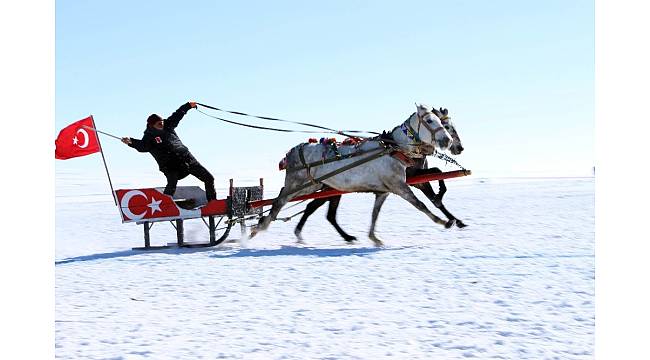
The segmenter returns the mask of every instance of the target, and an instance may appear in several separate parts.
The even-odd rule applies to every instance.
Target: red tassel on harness
[[[344,145],[355,145],[362,141],[360,140],[362,139],[355,137],[349,137],[345,139],[344,139],[342,143]]]

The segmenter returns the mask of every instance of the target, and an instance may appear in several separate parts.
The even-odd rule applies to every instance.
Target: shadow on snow
[[[220,258],[249,257],[282,256],[304,256],[327,257],[352,256],[365,256],[385,249],[378,248],[374,247],[370,248],[366,247],[362,248],[326,248],[304,247],[282,246],[277,249],[241,249],[233,253],[225,254],[218,254],[211,255],[211,257]]]
[[[354,256],[365,256],[383,250],[395,250],[400,248],[385,249],[373,247],[353,248],[326,248],[304,247],[281,246],[280,248],[274,249],[245,249],[223,248],[219,249],[211,248],[179,248],[151,250],[127,250],[114,252],[93,254],[67,258],[55,262],[55,265],[61,265],[70,263],[110,259],[123,258],[134,256],[150,254],[159,254],[180,255],[188,253],[204,252],[209,251],[216,253],[210,257],[217,258],[258,257],[275,256],[304,256],[327,257]]]

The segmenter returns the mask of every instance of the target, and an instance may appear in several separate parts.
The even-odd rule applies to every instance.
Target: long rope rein
[[[256,115],[249,114],[239,111],[227,110],[197,102],[196,104],[209,109],[241,116],[251,117],[264,120],[295,124],[324,130],[326,131],[315,131],[295,130],[272,128],[247,124],[225,119],[210,115],[205,112],[198,110],[203,114],[217,119],[223,121],[238,125],[261,129],[285,132],[316,133],[328,133],[342,135],[350,137],[354,136],[347,134],[356,134],[365,133],[379,135],[380,133],[372,131],[352,130],[338,130],[323,126],[304,122],[292,121],[278,118]],[[355,135],[354,137],[361,137]]]
[[[268,127],[249,124],[230,120],[209,114],[197,108],[197,111],[209,117],[222,121],[232,124],[252,128],[280,132],[285,132],[289,133],[294,132],[298,133],[321,134],[327,132],[321,131],[299,130],[276,128]],[[329,131],[326,133],[334,133]]]
[[[242,126],[265,130],[284,132],[293,132],[315,134],[321,134],[325,132],[321,131],[295,130],[272,128],[236,122],[231,120],[220,118],[197,109],[198,111],[207,116],[226,122]],[[432,155],[446,162],[457,166],[463,170],[467,170],[454,159],[448,155],[437,150],[436,149]],[[84,125],[83,128],[120,140],[122,139],[115,135]],[[395,141],[387,139],[381,139],[381,141],[388,143],[397,144]],[[380,139],[377,137],[371,137],[367,138],[356,136],[355,137],[366,139]],[[405,145],[417,146],[421,143],[410,143]],[[326,133],[341,134],[341,132],[335,131],[331,131]],[[375,132],[366,132],[370,134]]]

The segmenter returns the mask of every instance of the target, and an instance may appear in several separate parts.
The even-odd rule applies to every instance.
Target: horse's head
[[[411,119],[411,125],[417,132],[421,141],[428,144],[435,146],[443,150],[448,149],[452,142],[452,138],[449,132],[445,128],[440,119],[429,106],[421,104],[416,104],[417,111]]]
[[[437,110],[433,107],[432,111],[440,120],[445,129],[450,134],[452,138],[452,142],[449,148],[450,152],[454,155],[460,155],[464,149],[461,142],[460,138],[451,119],[448,115],[448,110],[441,108]]]

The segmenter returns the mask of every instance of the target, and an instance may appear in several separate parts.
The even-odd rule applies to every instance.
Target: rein
[[[290,133],[322,134],[325,133],[365,139],[371,139],[374,137],[368,137],[348,134],[350,133],[366,133],[380,135],[380,133],[372,131],[348,130],[341,131],[318,125],[302,122],[293,121],[277,118],[250,114],[238,111],[228,110],[197,102],[197,104],[205,108],[213,110],[241,116],[252,117],[264,120],[296,124],[319,129],[323,131],[311,130],[299,130],[269,127],[244,123],[222,118],[205,112],[197,108],[197,111],[207,116],[227,123],[256,129]],[[418,127],[417,131],[410,126],[410,117],[402,126],[408,127],[401,130],[409,137],[416,142],[405,145],[416,147],[416,152],[407,151],[408,154],[412,154],[416,157],[430,154],[420,151],[423,144],[418,135],[421,124],[431,132],[433,138],[438,131],[444,131],[444,127],[433,128],[416,112],[415,114],[418,119]],[[404,145],[387,139],[381,139],[384,141],[389,142],[395,145]]]
[[[275,128],[266,127],[237,122],[235,121],[229,120],[212,115],[197,109],[197,111],[207,116],[218,120],[237,125],[247,127],[258,129],[274,131],[281,132],[288,132],[311,133],[309,134],[318,133],[324,133],[319,131],[308,131],[304,130],[302,131],[298,130],[294,130]]]
[[[318,125],[302,122],[293,121],[270,117],[264,116],[253,115],[242,112],[221,109],[216,107],[196,102],[196,104],[209,109],[222,112],[243,116],[256,118],[264,120],[296,124],[319,129],[323,130],[325,131],[318,131],[296,130],[276,128],[267,127],[248,124],[225,119],[211,115],[199,110],[204,115],[226,122],[237,125],[259,129],[283,132],[312,133],[310,134],[321,133],[327,133],[346,136],[349,137],[360,137],[358,136],[349,135],[348,133],[366,133],[378,135],[379,133],[372,131],[348,130],[338,130]]]
[[[208,109],[232,114],[241,116],[250,117],[266,120],[294,124],[320,129],[320,131],[314,130],[300,130],[276,128],[249,124],[226,119],[209,114],[197,108],[197,111],[207,116],[227,123],[256,129],[280,132],[291,133],[321,134],[326,133],[340,135],[350,137],[362,138],[368,140],[379,138],[379,141],[391,146],[385,147],[383,151],[378,152],[372,155],[317,178],[310,177],[311,182],[304,187],[312,185],[337,174],[387,154],[391,151],[395,151],[394,147],[400,148],[405,145],[415,147],[416,153],[400,151],[409,157],[420,157],[429,155],[433,155],[447,162],[450,162],[464,169],[461,165],[457,163],[454,159],[444,154],[438,152],[434,149],[432,154],[421,152],[422,147],[425,143],[420,140],[419,136],[420,126],[424,126],[432,135],[432,140],[438,131],[444,131],[444,126],[434,128],[427,123],[421,115],[417,112],[415,114],[418,120],[418,127],[417,132],[410,124],[410,118],[400,126],[403,132],[410,138],[416,142],[401,145],[392,139],[381,138],[381,136],[371,137],[366,137],[354,135],[350,135],[347,133],[366,133],[380,135],[380,133],[372,131],[348,130],[337,130],[322,126],[304,122],[293,121],[271,117],[248,114],[243,112],[223,109],[209,105],[197,102],[196,104]],[[308,164],[302,159],[302,166],[294,169],[287,169],[287,171],[295,171],[305,169],[335,161],[375,152],[377,149],[359,152],[350,154],[343,157],[318,161]]]

